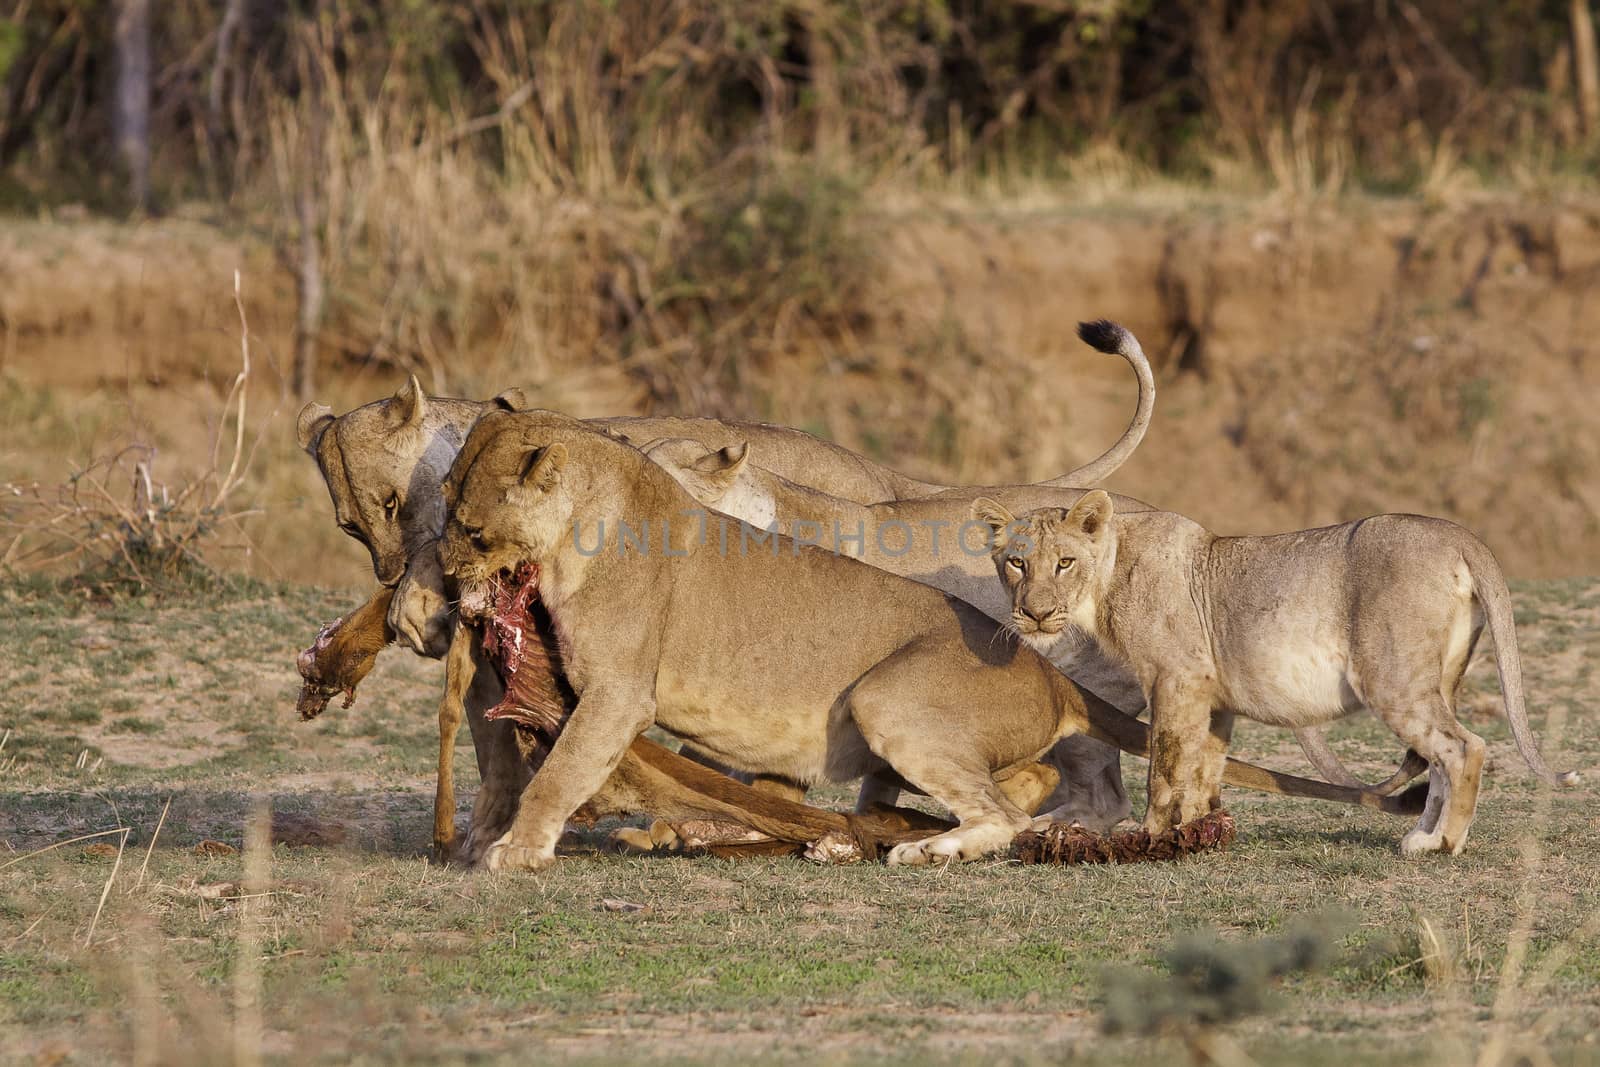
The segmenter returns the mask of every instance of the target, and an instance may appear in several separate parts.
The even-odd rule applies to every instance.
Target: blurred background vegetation
[[[612,0],[0,0],[0,413],[10,417],[0,456],[12,476],[60,481],[63,453],[87,464],[119,435],[165,444],[174,460],[215,453],[214,440],[173,428],[184,397],[212,439],[237,354],[230,271],[242,265],[265,389],[283,418],[305,396],[347,405],[385,395],[406,372],[435,392],[486,395],[515,382],[578,414],[648,410],[769,418],[803,426],[921,475],[989,482],[1047,476],[1096,454],[1133,406],[1126,369],[1075,351],[1072,322],[1109,314],[1141,334],[1163,386],[1151,440],[1115,485],[1234,533],[1329,521],[1380,508],[1427,510],[1474,524],[1520,573],[1566,573],[1600,566],[1600,439],[1577,398],[1595,382],[1589,290],[1600,267],[1600,203],[1592,202],[1600,126],[1594,31],[1587,0]],[[314,477],[277,426],[253,497],[276,519],[257,532],[265,548],[303,548],[282,531],[329,524]],[[360,573],[357,552],[326,557]]]
[[[632,3],[457,0],[9,0],[11,15],[0,27],[0,159],[12,203],[78,199],[110,210],[203,198],[243,210],[294,198],[297,174],[454,148],[495,177],[545,192],[667,201],[715,178],[758,175],[795,158],[863,178],[886,173],[940,181],[1065,175],[1088,148],[1114,152],[1132,166],[1202,183],[1250,176],[1277,185],[1415,190],[1447,159],[1485,173],[1524,168],[1585,173],[1593,162],[1598,107],[1592,23],[1582,0],[801,0],[644,0]]]

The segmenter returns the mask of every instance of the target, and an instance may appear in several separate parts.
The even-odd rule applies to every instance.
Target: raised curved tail
[[[1041,484],[1057,488],[1090,488],[1109,477],[1132,455],[1145,437],[1153,412],[1156,386],[1148,361],[1136,337],[1122,325],[1103,319],[1078,324],[1078,336],[1097,351],[1122,356],[1137,374],[1138,396],[1135,414],[1120,438],[1100,456],[1086,464]]]
[[[1461,547],[1462,555],[1472,577],[1474,592],[1482,606],[1495,646],[1496,664],[1508,721],[1517,748],[1531,770],[1540,778],[1553,784],[1566,786],[1579,784],[1581,777],[1576,771],[1553,772],[1545,762],[1528,723],[1520,655],[1509,592],[1500,567],[1492,552],[1475,537],[1467,533]]]

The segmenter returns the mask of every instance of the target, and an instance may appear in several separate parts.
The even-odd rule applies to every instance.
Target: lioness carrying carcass
[[[1009,641],[991,619],[955,598],[840,555],[771,534],[752,549],[749,525],[700,509],[671,477],[630,446],[564,415],[495,413],[475,424],[445,483],[449,517],[439,559],[461,586],[460,611],[469,617],[488,613],[498,581],[536,582],[578,704],[521,800],[516,821],[485,855],[489,867],[538,867],[550,862],[566,819],[607,780],[640,732],[655,722],[730,766],[808,783],[891,771],[946,805],[960,822],[954,830],[892,850],[891,864],[974,858],[1004,847],[1031,819],[1002,793],[998,783],[1025,768],[1062,736],[1082,731],[1136,753],[1145,749],[1148,729],[1078,688],[1031,650]],[[1223,773],[1230,782],[1257,783],[1267,772],[1229,760]],[[1396,810],[1394,799],[1357,795],[1366,806]],[[1321,795],[1347,800],[1351,790],[1321,785]]]
[[[438,486],[472,424],[487,410],[527,406],[519,390],[510,390],[489,403],[426,397],[414,377],[395,396],[335,417],[323,404],[306,404],[296,424],[300,444],[316,461],[330,495],[340,527],[368,548],[378,580],[388,586],[399,580],[408,565],[425,570],[434,566],[432,544],[442,530],[443,512]],[[456,726],[464,713],[472,732],[482,783],[474,805],[472,824],[495,838],[510,816],[526,772],[509,724],[485,724],[481,713],[500,699],[498,681],[491,670],[471,670],[477,660],[469,641],[454,653],[441,709],[439,804],[435,814],[435,849],[443,855],[454,850],[454,800],[450,762]],[[801,431],[755,423],[722,423],[715,420],[626,417],[596,421],[608,430],[643,440],[668,434],[690,437],[719,448],[735,440],[760,440],[770,462],[795,477],[850,498],[869,501],[938,490],[943,487],[911,479]],[[1058,478],[1049,484],[1092,484],[1114,472],[1143,440],[1153,410],[1154,382],[1142,352],[1136,349],[1117,353],[1135,370],[1139,391],[1135,416],[1116,443],[1097,459]],[[442,658],[452,644],[453,621],[422,594],[438,585],[435,575],[423,574],[416,596],[398,596],[389,624],[418,653]],[[464,858],[474,859],[484,834],[469,835]]]
[[[488,402],[425,396],[414,375],[394,396],[336,416],[324,405],[309,402],[297,416],[298,443],[317,463],[333,503],[338,525],[370,551],[377,580],[388,586],[397,583],[418,547],[440,536],[443,526],[442,504],[437,489],[468,431],[481,415],[498,408],[513,410],[530,406],[521,390],[509,390]],[[866,503],[927,495],[949,488],[908,477],[804,431],[761,423],[673,417],[615,417],[591,420],[592,426],[639,443],[662,437],[685,437],[717,449],[741,441],[757,444],[769,469],[837,496]],[[1098,458],[1043,484],[1088,487],[1111,475],[1135,451],[1147,431],[1154,403],[1154,381],[1143,353],[1136,348],[1116,352],[1135,369],[1139,391],[1135,415],[1116,443]]]
[[[1486,620],[1493,634],[1507,715],[1519,752],[1538,777],[1569,785],[1577,776],[1548,770],[1527,722],[1519,656],[1508,590],[1494,555],[1474,536],[1452,522],[1412,515],[1382,515],[1336,526],[1266,537],[1217,537],[1188,518],[1169,512],[1122,513],[1108,494],[1095,489],[1069,508],[1042,508],[1017,519],[997,500],[975,500],[972,513],[993,531],[993,565],[1006,591],[1014,631],[1033,648],[1047,651],[1071,630],[1086,635],[1137,678],[1151,705],[1153,734],[1146,829],[1156,833],[1218,807],[1222,764],[1234,715],[1289,726],[1318,725],[1367,706],[1428,763],[1430,788],[1421,820],[1401,841],[1402,852],[1462,851],[1473,818],[1485,752],[1483,740],[1460,725],[1454,710],[1457,689]]]

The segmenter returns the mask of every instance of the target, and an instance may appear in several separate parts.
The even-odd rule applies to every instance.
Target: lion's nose
[[[1020,609],[1021,613],[1028,619],[1037,624],[1042,623],[1052,612],[1046,611],[1040,613],[1024,604]]]

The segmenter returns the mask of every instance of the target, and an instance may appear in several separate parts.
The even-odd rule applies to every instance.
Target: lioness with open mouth
[[[490,413],[475,425],[444,484],[449,517],[439,556],[445,570],[460,583],[463,615],[486,616],[501,582],[536,583],[578,704],[522,798],[512,829],[488,848],[488,867],[535,868],[549,863],[567,818],[605,782],[639,732],[656,723],[731,767],[811,783],[892,772],[945,805],[959,821],[956,829],[891,850],[888,862],[902,864],[973,858],[1002,849],[1031,819],[1002,793],[999,782],[1027,768],[1062,735],[1084,732],[1137,754],[1147,745],[1147,728],[1086,693],[976,609],[936,590],[782,536],[753,539],[751,526],[701,508],[663,471],[632,447],[563,415]],[[1264,771],[1228,761],[1227,779],[1257,784]],[[1328,786],[1328,794],[1346,800],[1350,791]]]
[[[1137,677],[1150,702],[1154,737],[1145,828],[1156,833],[1218,807],[1222,761],[1235,715],[1294,728],[1324,724],[1367,706],[1425,760],[1431,776],[1422,819],[1400,842],[1403,853],[1462,851],[1474,815],[1486,745],[1455,718],[1456,692],[1486,620],[1493,634],[1508,720],[1521,756],[1538,776],[1553,783],[1574,784],[1575,773],[1555,774],[1545,764],[1528,724],[1509,592],[1497,562],[1483,542],[1452,522],[1413,515],[1381,515],[1345,524],[1273,536],[1217,537],[1193,521],[1171,512],[1120,513],[1109,494],[1095,489],[1068,508],[1041,508],[1016,519],[999,501],[975,500],[972,515],[993,530],[993,564],[1009,596],[1012,628],[1031,647],[1047,650],[1072,631],[1086,635]]]

